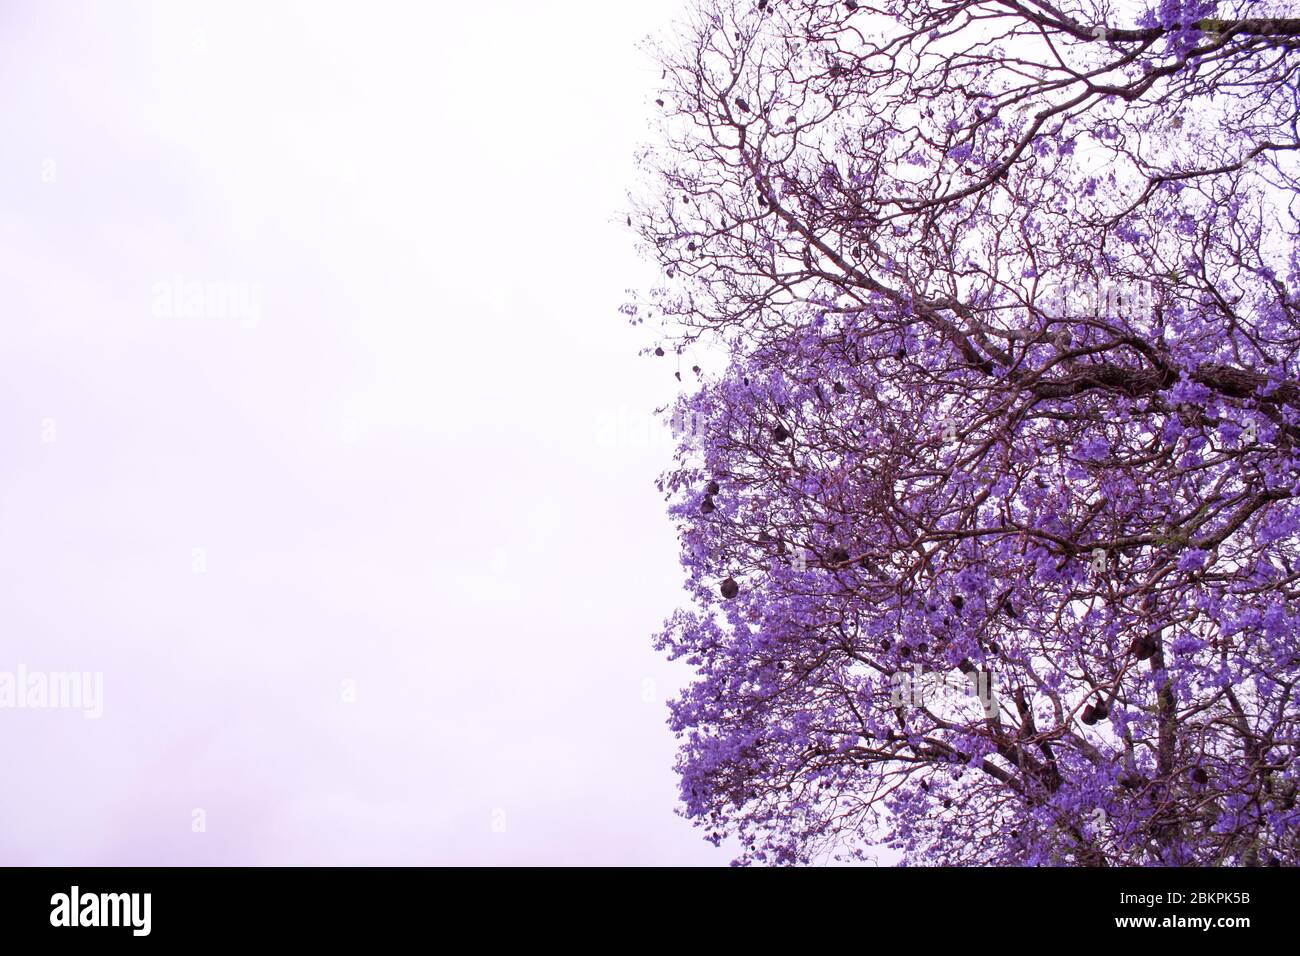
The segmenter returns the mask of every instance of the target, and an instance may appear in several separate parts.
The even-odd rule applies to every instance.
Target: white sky
[[[0,738],[10,771],[0,794],[0,858],[9,864],[722,863],[728,859],[674,814],[677,784],[663,701],[684,672],[659,660],[649,636],[681,598],[674,532],[652,483],[670,455],[635,426],[676,390],[670,361],[636,357],[643,340],[616,313],[626,288],[648,277],[620,217],[659,74],[635,44],[671,21],[677,2],[268,3],[8,3],[0,13],[0,100],[6,137],[0,158],[0,572],[1,670],[102,671],[105,716],[90,721],[74,710],[0,709]],[[154,286],[177,278],[256,290],[259,321],[155,315]],[[356,703],[342,701],[341,681],[355,680]],[[206,832],[192,832],[194,809],[206,811]]]

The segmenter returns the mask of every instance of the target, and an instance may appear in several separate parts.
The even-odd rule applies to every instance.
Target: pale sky
[[[646,340],[617,314],[627,288],[652,278],[621,219],[659,74],[636,44],[671,22],[679,2],[267,3],[7,3],[0,12],[0,296],[0,622],[0,672],[103,674],[103,717],[88,720],[78,708],[0,708],[6,780],[0,791],[0,860],[8,864],[721,864],[730,859],[679,817],[665,700],[686,671],[659,659],[650,635],[683,596],[673,528],[652,480],[671,460],[667,441],[644,423],[676,391],[673,360],[638,357]],[[199,283],[198,315],[169,314],[170,290]]]

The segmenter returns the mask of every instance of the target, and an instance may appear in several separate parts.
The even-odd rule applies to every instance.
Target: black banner
[[[1081,939],[1202,935],[1228,945],[1255,932],[1289,933],[1295,925],[1296,872],[1282,869],[1094,870],[825,868],[813,870],[554,869],[114,868],[36,868],[1,870],[0,917],[7,939],[69,937],[80,943],[164,941],[201,943],[317,939],[336,945],[347,940],[369,943],[461,931],[492,934],[525,928],[543,935],[591,935],[613,918],[620,926],[667,931],[686,920],[703,936],[729,937],[738,932],[792,934],[792,942],[822,919],[874,922],[926,934],[980,932],[1040,932]]]

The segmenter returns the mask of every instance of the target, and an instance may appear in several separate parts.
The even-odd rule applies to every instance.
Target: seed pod
[[[706,514],[712,513],[715,509],[715,505],[713,499],[710,497],[706,496],[701,504],[700,509],[701,513]]]
[[[1208,774],[1202,767],[1196,767],[1192,769],[1190,776],[1193,782],[1198,785],[1205,785],[1208,781]]]
[[[773,440],[777,442],[782,442],[787,440],[791,437],[790,433],[784,426],[779,424],[773,430]]]
[[[1098,721],[1105,720],[1109,717],[1109,708],[1106,702],[1102,699],[1098,699],[1096,703],[1093,705],[1094,715]]]
[[[850,557],[848,551],[841,548],[836,548],[831,551],[829,558],[832,563],[839,564],[849,561]]]
[[[711,480],[706,487],[705,491],[707,495],[712,496],[717,495],[720,490],[720,486],[716,480]]]
[[[664,350],[660,347],[656,347],[654,354],[659,357],[665,356]]]
[[[833,391],[838,394],[845,394],[847,391],[846,387],[841,383],[837,381],[833,385]]]
[[[1081,716],[1081,721],[1086,725],[1091,726],[1097,723],[1097,719],[1094,707],[1090,704],[1083,709]]]
[[[1130,646],[1130,652],[1139,660],[1145,660],[1154,655],[1156,648],[1154,640],[1146,636],[1142,636],[1134,640]]]
[[[959,594],[955,594],[950,597],[950,603],[960,612],[964,606],[964,597]]]
[[[720,592],[724,598],[730,600],[737,596],[739,592],[739,587],[733,578],[729,577],[722,582],[720,588]]]

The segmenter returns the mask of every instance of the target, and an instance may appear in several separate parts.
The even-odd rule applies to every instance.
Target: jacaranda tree
[[[677,461],[660,483],[678,523],[692,603],[671,615],[657,644],[694,668],[695,680],[671,707],[685,812],[715,841],[734,838],[743,862],[802,862],[892,846],[908,864],[1299,864],[1300,584],[1300,254],[1297,250],[1300,20],[1255,2],[1075,0],[704,0],[653,50],[664,72],[631,220],[664,280],[625,309],[664,354],[725,356],[725,367],[701,369],[673,413],[684,429]]]

